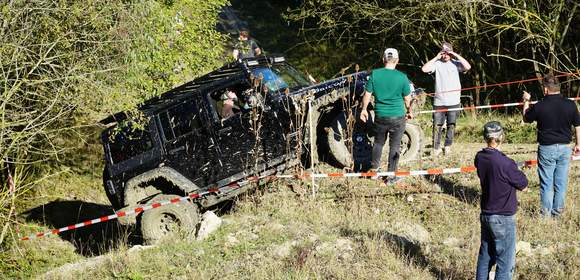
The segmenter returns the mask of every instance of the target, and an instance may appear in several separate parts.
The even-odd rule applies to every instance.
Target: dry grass
[[[395,188],[385,187],[375,180],[365,179],[331,179],[317,180],[316,197],[312,197],[308,185],[295,181],[277,181],[254,193],[240,198],[232,212],[223,216],[227,223],[206,241],[177,241],[143,251],[138,255],[128,254],[125,247],[106,251],[110,259],[100,266],[65,274],[61,278],[150,279],[162,278],[183,279],[464,279],[473,278],[479,243],[479,185],[475,173],[428,178],[415,177],[408,178]],[[520,279],[578,279],[580,275],[579,241],[580,217],[578,183],[580,179],[580,164],[574,163],[571,170],[566,212],[562,220],[542,220],[537,218],[539,202],[538,181],[535,168],[524,171],[531,180],[531,192],[520,194],[520,210],[518,214],[518,240],[532,243],[532,255],[518,254],[516,276]],[[23,242],[3,254],[2,259],[11,261],[15,264],[27,264],[24,268],[2,265],[3,276],[22,278],[37,275],[67,262],[84,258],[69,244],[54,236],[31,242]],[[428,158],[404,167],[410,169],[472,165],[473,157],[482,144],[456,144],[453,156],[434,160]],[[401,227],[401,223],[408,225],[419,225],[428,231],[430,238],[419,246],[410,245],[397,241],[413,235]],[[505,152],[517,160],[533,159],[535,145],[505,145]],[[319,166],[323,170],[333,170],[327,166]]]

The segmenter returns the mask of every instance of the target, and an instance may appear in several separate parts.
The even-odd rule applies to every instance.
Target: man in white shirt
[[[471,69],[471,65],[461,56],[454,52],[451,43],[443,43],[441,51],[434,58],[429,61],[422,67],[422,71],[426,73],[435,73],[435,93],[433,107],[434,110],[459,108],[461,105],[460,101],[461,87],[459,72],[465,72]],[[446,112],[435,112],[433,115],[433,150],[432,155],[437,156],[443,151],[446,155],[450,153],[458,111],[450,111]],[[439,148],[442,136],[443,123],[446,123],[446,133],[444,149]]]

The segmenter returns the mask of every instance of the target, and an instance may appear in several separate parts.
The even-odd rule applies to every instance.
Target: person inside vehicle
[[[220,100],[221,101],[217,104],[221,103],[220,106],[218,104],[218,111],[220,115],[221,119],[226,119],[230,117],[240,110],[238,106],[236,104],[238,100],[238,98],[235,92],[228,88],[219,96]]]

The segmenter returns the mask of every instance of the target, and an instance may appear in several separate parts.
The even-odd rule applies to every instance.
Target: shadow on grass
[[[102,255],[116,248],[121,244],[136,244],[141,242],[140,238],[132,234],[133,228],[119,224],[116,220],[112,220],[61,233],[59,237],[72,243],[79,254],[86,256]],[[29,210],[23,213],[26,217],[26,221],[44,224],[52,229],[56,229],[79,223],[104,216],[114,214],[112,206],[80,201],[62,201],[56,200]]]
[[[445,271],[438,268],[431,264],[428,257],[427,257],[420,244],[403,236],[397,235],[384,230],[373,232],[358,231],[349,229],[345,229],[341,229],[341,234],[345,237],[354,238],[364,236],[373,239],[379,238],[381,240],[401,250],[401,254],[410,258],[420,267],[428,270],[434,278],[442,280],[453,279],[465,279],[462,277],[457,277],[458,273],[454,271]],[[401,259],[406,258],[402,256]]]
[[[440,175],[432,175],[425,178],[436,183],[440,186],[443,193],[447,194],[454,197],[460,201],[465,203],[472,204],[478,204],[481,196],[480,191],[469,187],[458,184],[455,180],[449,179],[449,177]]]

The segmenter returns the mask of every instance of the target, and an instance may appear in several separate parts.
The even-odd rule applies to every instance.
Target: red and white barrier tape
[[[444,109],[430,110],[421,111],[416,114],[421,114],[439,112],[444,112],[461,111],[466,110],[487,109],[499,108],[517,106],[522,106],[524,102],[520,102],[516,103],[512,103],[498,104],[491,105],[473,106],[457,108]],[[580,97],[575,97],[577,98],[568,98],[569,100],[576,101],[580,101]],[[539,101],[532,101],[531,104],[535,104]]]
[[[347,177],[351,178],[362,177],[384,177],[391,176],[404,177],[408,176],[431,175],[443,174],[464,173],[477,171],[475,166],[466,166],[464,167],[454,168],[434,169],[407,171],[383,172],[370,172],[348,173],[340,173],[342,172],[334,173],[306,173],[299,175],[274,175],[278,178],[297,178],[301,179],[306,178],[326,178]],[[518,167],[527,167],[537,165],[537,160],[529,160],[527,161],[517,162]],[[576,156],[572,156],[570,160],[575,161],[580,160],[580,155]]]
[[[29,240],[50,235],[56,235],[71,230],[108,221],[114,220],[120,217],[135,215],[145,211],[171,204],[189,200],[190,199],[198,199],[205,196],[239,188],[241,186],[250,182],[266,178],[297,178],[301,179],[308,178],[327,178],[344,177],[348,178],[359,177],[375,177],[396,176],[401,177],[410,176],[465,173],[477,171],[474,165],[465,167],[408,171],[384,172],[341,173],[322,173],[314,174],[306,173],[299,175],[278,175],[258,176],[248,177],[247,180],[240,183],[233,183],[217,189],[210,189],[201,193],[194,193],[181,197],[149,204],[126,211],[118,212],[112,215],[105,216],[45,232],[39,233],[25,237],[20,238],[20,240]],[[531,160],[516,163],[521,167],[526,166],[532,166],[537,164],[537,160]],[[571,161],[580,160],[580,156],[572,156]]]
[[[517,80],[492,84],[488,84],[479,86],[475,86],[458,89],[443,91],[439,92],[442,93],[447,93],[460,91],[464,91],[476,89],[483,89],[491,87],[502,86],[508,85],[515,84],[525,83],[534,81],[543,80],[543,77],[535,77],[537,78],[533,78]],[[570,73],[565,73],[557,75],[554,76],[557,78],[562,77],[575,76],[580,75],[580,72],[572,72]],[[430,96],[432,96],[436,93],[423,93]]]
[[[196,199],[206,195],[219,192],[219,190],[215,189],[211,189],[202,193],[193,193],[186,196],[172,199],[171,200],[161,201],[154,203],[135,208],[131,210],[127,211],[118,212],[112,215],[105,216],[98,218],[90,220],[85,221],[80,223],[45,232],[39,233],[25,237],[24,237],[19,240],[30,240],[35,238],[42,237],[54,234],[59,234],[63,232],[84,227],[89,225],[93,225],[99,223],[114,220],[120,217],[133,215],[149,210],[170,204],[186,201],[190,199]]]

